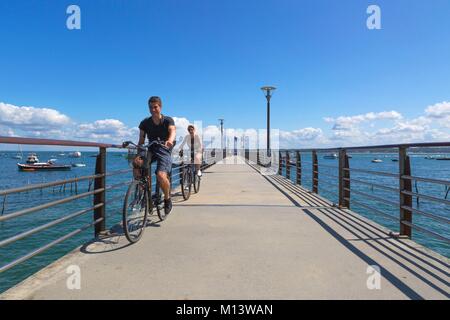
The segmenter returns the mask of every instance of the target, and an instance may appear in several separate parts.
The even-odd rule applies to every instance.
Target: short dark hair
[[[156,96],[151,96],[153,97],[150,97],[148,101],[148,105],[150,106],[152,102],[158,102],[162,108],[162,101],[160,97]]]

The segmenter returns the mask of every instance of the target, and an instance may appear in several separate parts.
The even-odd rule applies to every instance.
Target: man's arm
[[[175,125],[171,125],[168,127],[169,135],[168,139],[165,143],[168,148],[172,148],[173,146],[174,140],[176,137],[176,129]]]
[[[145,131],[141,130],[140,131],[139,140],[138,145],[142,145],[145,144]]]
[[[201,138],[198,134],[197,136],[198,136],[199,147],[203,152],[203,143]]]

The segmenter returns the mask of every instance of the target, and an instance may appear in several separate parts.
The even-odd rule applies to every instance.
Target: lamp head
[[[276,90],[276,87],[270,86],[265,86],[260,89],[264,92],[265,92],[265,96],[268,98],[270,98],[272,95],[274,90]]]

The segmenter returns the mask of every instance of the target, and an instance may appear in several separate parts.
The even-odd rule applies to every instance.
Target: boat
[[[72,167],[86,167],[86,164],[82,163],[72,163]]]
[[[36,154],[34,153],[30,153],[27,158],[26,163],[29,164],[34,164],[39,162],[39,160]]]
[[[30,164],[25,164],[17,163],[19,171],[41,171],[62,170],[71,170],[71,166],[69,165],[58,165],[53,162],[49,161],[44,163],[43,162],[39,162]]]
[[[380,159],[375,158],[377,159],[374,159],[370,162],[375,163],[380,163],[384,161]]]
[[[19,149],[19,152],[14,156],[11,157],[14,159],[22,159],[23,157],[23,155],[20,145],[18,145]]]
[[[446,161],[450,160],[450,157],[436,157],[435,160],[445,160],[443,161],[448,160]]]
[[[392,162],[398,162],[400,160],[396,159],[391,159]]]
[[[59,156],[65,156],[65,153],[61,153],[59,154],[57,155]]]
[[[338,157],[339,156],[335,153],[331,154],[328,154],[323,156],[324,159],[337,159]]]
[[[69,154],[69,157],[76,158],[82,157],[81,156],[81,152],[75,151],[77,152],[74,152]]]

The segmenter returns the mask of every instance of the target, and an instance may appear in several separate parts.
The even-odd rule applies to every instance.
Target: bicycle
[[[180,183],[182,194],[184,200],[188,200],[191,194],[192,186],[194,186],[194,192],[197,193],[199,192],[200,188],[201,177],[196,174],[195,165],[193,159],[194,157],[191,151],[191,163],[187,165],[182,168],[181,179]],[[179,154],[182,159],[183,156],[183,150],[180,150]]]
[[[165,147],[162,141],[156,140],[146,145],[139,146],[130,141],[124,142],[122,146],[127,148],[129,152],[128,159],[130,164],[133,168],[133,181],[129,186],[124,199],[122,220],[124,233],[126,237],[131,243],[135,243],[141,238],[146,226],[149,212],[152,213],[155,207],[161,221],[165,220],[167,216],[164,210],[164,203],[158,180],[156,179],[155,192],[152,196],[152,182],[150,173],[152,160],[152,153],[150,150],[151,147],[158,144]],[[129,145],[135,146],[133,148],[128,148]],[[139,149],[144,155],[140,155]]]

